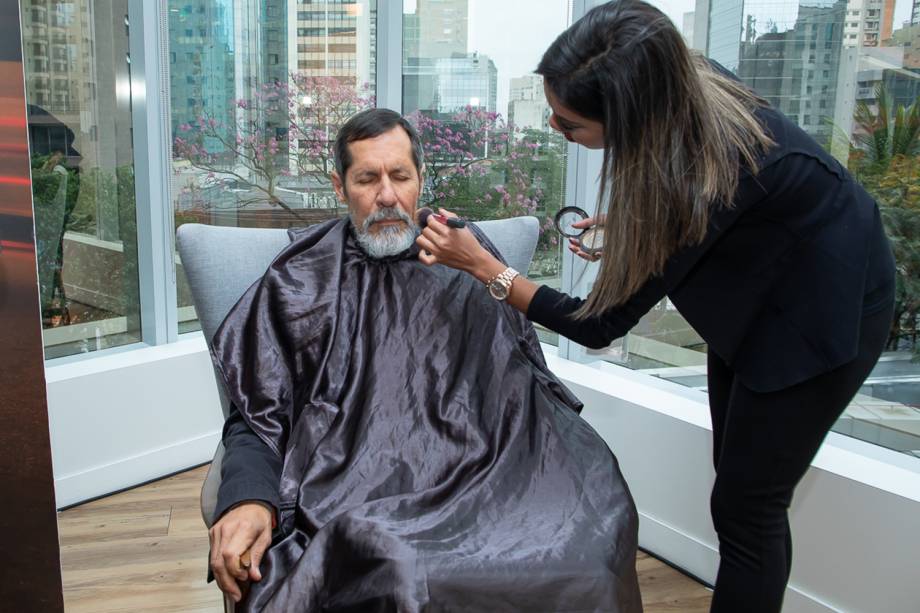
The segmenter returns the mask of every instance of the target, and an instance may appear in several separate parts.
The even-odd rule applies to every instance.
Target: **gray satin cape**
[[[212,352],[233,402],[255,433],[284,460],[281,482],[280,530],[261,565],[264,580],[253,585],[238,610],[275,612],[476,611],[641,611],[636,572],[637,512],[612,452],[579,414],[581,404],[547,369],[533,326],[516,310],[494,300],[474,277],[439,265],[428,267],[418,261],[415,249],[384,260],[371,260],[356,245],[349,220],[337,220],[292,233],[293,242],[237,303],[215,335]],[[477,229],[477,238],[494,251]]]

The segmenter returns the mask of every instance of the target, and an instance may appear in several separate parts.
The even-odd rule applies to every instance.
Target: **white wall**
[[[216,386],[203,337],[195,335],[191,339],[157,347],[142,348],[79,361],[51,365],[46,369],[49,415],[57,504],[62,507],[135,485],[209,461],[218,443],[223,420],[218,402]]]
[[[131,486],[208,461],[218,441],[222,421],[209,359],[200,334],[174,344],[111,354],[89,360],[50,364],[47,370],[52,445],[58,506],[65,506]],[[792,578],[784,610],[799,613],[825,611],[907,612],[920,610],[920,461],[832,433],[796,494],[792,514],[795,549]],[[548,356],[549,365],[586,404],[584,415],[617,454],[640,511],[640,546],[713,583],[718,562],[715,536],[709,519],[708,498],[714,475],[711,466],[711,433],[704,394],[608,364],[595,367]]]

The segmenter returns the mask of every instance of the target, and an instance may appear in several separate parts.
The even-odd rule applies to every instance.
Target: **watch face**
[[[502,300],[506,299],[509,293],[509,288],[500,282],[496,280],[489,284],[489,291],[493,298],[498,300]]]

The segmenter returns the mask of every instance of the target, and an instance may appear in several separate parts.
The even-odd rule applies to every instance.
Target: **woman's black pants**
[[[892,310],[888,308],[862,318],[858,354],[854,360],[834,370],[777,392],[755,393],[739,382],[726,364],[710,351],[708,358],[708,376],[716,477],[711,497],[711,510],[715,529],[719,538],[720,562],[711,611],[721,613],[779,612],[791,568],[792,544],[787,512],[796,486],[805,473],[826,435],[871,371],[884,347],[890,329]]]

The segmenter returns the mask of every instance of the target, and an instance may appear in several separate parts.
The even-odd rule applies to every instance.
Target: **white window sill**
[[[705,392],[602,361],[584,364],[556,357],[556,346],[542,345],[547,361],[552,371],[566,383],[590,389],[612,399],[618,399],[709,431],[712,429],[707,396]],[[914,501],[920,502],[920,459],[831,431],[811,466]]]

